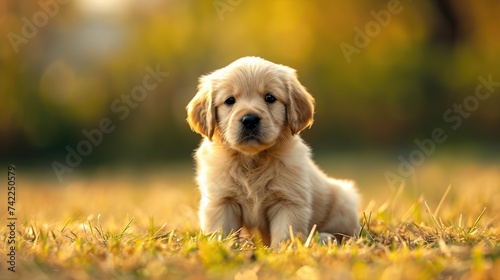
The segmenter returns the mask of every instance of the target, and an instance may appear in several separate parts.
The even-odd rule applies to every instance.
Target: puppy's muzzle
[[[260,118],[257,116],[253,114],[248,114],[250,115],[246,115],[241,119],[241,123],[246,132],[254,132],[258,127],[260,122]]]

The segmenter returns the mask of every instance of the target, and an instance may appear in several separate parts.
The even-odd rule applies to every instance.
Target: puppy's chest
[[[276,176],[275,168],[270,164],[265,164],[261,165],[237,166],[237,165],[229,169],[228,174],[231,178],[235,185],[239,194],[243,197],[250,199],[258,199],[253,197],[256,196],[260,198],[268,195],[271,190],[273,181],[275,180]]]
[[[274,172],[272,167],[263,165],[252,168],[233,168],[229,170],[228,174],[233,182],[233,191],[234,195],[233,199],[241,206],[243,213],[243,217],[245,224],[252,226],[259,226],[259,221],[263,221],[262,217],[264,217],[267,209],[274,199],[275,193],[273,186],[277,174]]]

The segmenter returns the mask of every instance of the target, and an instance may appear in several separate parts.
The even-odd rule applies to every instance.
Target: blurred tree
[[[500,2],[494,0],[454,2],[450,0],[401,1],[401,13],[392,14],[387,24],[382,24],[366,46],[348,62],[339,48],[341,42],[352,43],[358,27],[362,31],[376,20],[373,15],[389,7],[389,1],[245,1],[221,1],[233,4],[221,17],[211,1],[110,1],[101,5],[94,1],[76,0],[47,9],[48,2],[0,1],[0,34],[5,40],[0,41],[0,100],[3,107],[0,111],[0,160],[37,158],[50,161],[65,156],[67,146],[74,146],[83,139],[82,130],[96,128],[102,118],[110,118],[116,125],[116,130],[107,137],[84,162],[126,159],[132,161],[166,160],[179,157],[188,158],[199,139],[185,123],[185,106],[195,93],[198,76],[224,66],[243,55],[255,55],[296,68],[301,81],[318,100],[315,127],[303,134],[313,145],[328,150],[348,147],[352,149],[393,149],[399,146],[412,146],[414,139],[428,135],[435,127],[443,125],[443,113],[455,103],[460,103],[476,89],[478,75],[492,75],[494,81],[500,80],[500,39],[496,34]],[[493,95],[483,103],[446,144],[465,142],[471,145],[498,144],[500,116],[498,95]],[[120,100],[143,82],[147,67],[157,66],[170,75],[155,88],[122,120],[112,107],[113,102]],[[9,33],[21,35],[31,25],[40,24],[35,33],[16,48],[9,42]]]

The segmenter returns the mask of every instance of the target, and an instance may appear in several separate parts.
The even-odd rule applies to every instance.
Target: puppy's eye
[[[273,94],[267,93],[265,96],[264,101],[265,99],[265,102],[269,103],[273,103],[278,100],[272,95]]]
[[[234,97],[230,97],[228,98],[223,102],[227,105],[233,105],[236,101]]]

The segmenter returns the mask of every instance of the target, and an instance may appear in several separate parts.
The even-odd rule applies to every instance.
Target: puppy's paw
[[[336,244],[337,240],[336,237],[332,234],[324,232],[322,232],[318,234],[318,243],[322,245],[328,245],[330,241],[333,245],[334,241]]]

